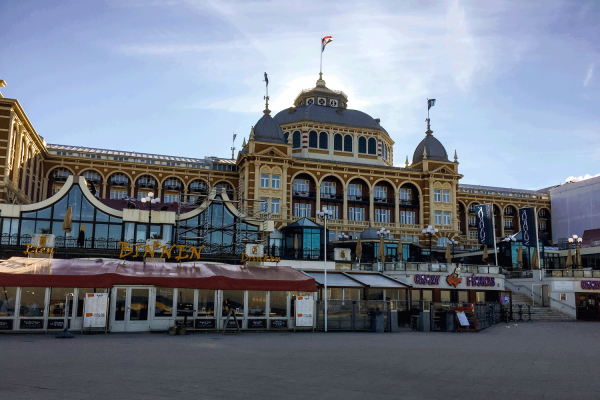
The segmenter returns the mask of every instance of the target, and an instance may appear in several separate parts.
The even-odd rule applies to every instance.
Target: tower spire
[[[268,103],[269,99],[268,92],[268,77],[266,71],[264,74],[264,81],[266,84],[266,96],[265,94],[264,99],[266,101],[265,110],[262,112],[266,115],[268,115],[272,112],[268,109]]]
[[[457,162],[458,160],[457,155],[457,151],[455,150],[454,158],[454,162]]]
[[[408,155],[406,157],[405,166],[407,169],[409,165],[408,156]]]

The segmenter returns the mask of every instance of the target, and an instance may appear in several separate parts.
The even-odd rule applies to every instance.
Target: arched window
[[[55,182],[64,182],[67,180],[68,176],[72,175],[71,171],[65,168],[56,168],[53,172],[53,177]]]
[[[334,150],[337,151],[342,151],[343,149],[343,144],[342,146],[343,141],[342,136],[341,134],[336,134],[334,137]]]
[[[446,247],[449,242],[449,239],[446,237],[440,237],[437,241],[436,246]]]
[[[318,146],[318,136],[317,132],[313,131],[310,131],[309,134],[309,147],[312,148],[317,148]]]
[[[377,143],[375,138],[369,138],[368,143],[368,154],[375,155],[377,154]]]
[[[319,148],[322,149],[328,149],[328,134],[325,132],[320,132],[319,137]]]
[[[189,192],[193,193],[197,193],[204,192],[206,189],[206,183],[201,180],[197,179],[193,181],[192,181],[189,186]]]
[[[299,131],[295,131],[294,133],[293,131],[293,148],[300,148],[301,146],[301,135]]]
[[[365,137],[359,137],[358,142],[358,152],[362,154],[366,154],[367,152],[367,142]]]
[[[127,187],[129,179],[128,178],[125,174],[120,173],[116,173],[116,174],[111,175],[110,180],[111,185],[114,186],[122,186]]]
[[[154,178],[150,176],[146,175],[139,177],[137,181],[137,186],[140,188],[155,188],[156,186],[156,182]]]
[[[94,183],[101,183],[101,177],[99,173],[95,171],[91,170],[86,170],[86,171],[81,174],[83,175],[86,180],[86,181]]]
[[[288,143],[289,136],[289,132],[285,132],[284,135],[284,141],[287,145],[289,142]]]
[[[179,179],[175,178],[169,178],[165,181],[164,185],[164,189],[167,190],[176,191],[180,191],[182,187],[181,181]]]
[[[344,140],[344,151],[348,152],[352,152],[353,151],[352,148],[352,136],[350,135],[345,135]]]

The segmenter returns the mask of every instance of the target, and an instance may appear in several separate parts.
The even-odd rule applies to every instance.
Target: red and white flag
[[[324,50],[326,45],[333,40],[331,36],[327,36],[322,39],[322,53]]]

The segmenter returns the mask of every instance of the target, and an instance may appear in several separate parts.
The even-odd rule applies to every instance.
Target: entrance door
[[[151,288],[147,287],[114,287],[112,295],[111,332],[131,332],[148,331],[150,327],[149,314],[149,301]]]
[[[542,306],[545,307],[549,307],[550,305],[550,294],[549,285],[542,285]]]

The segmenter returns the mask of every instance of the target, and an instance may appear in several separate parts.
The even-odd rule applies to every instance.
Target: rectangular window
[[[124,190],[111,190],[110,193],[110,199],[122,199],[125,197],[127,197],[127,192]]]
[[[413,242],[413,235],[407,235],[406,237],[406,241],[409,242]]]
[[[22,317],[44,317],[45,297],[45,288],[39,287],[21,287],[21,294],[19,316]]]
[[[13,317],[15,310],[15,306],[17,287],[0,287],[0,317]]]
[[[261,188],[269,188],[269,175],[267,174],[261,174]]]
[[[185,288],[177,289],[178,293],[177,308],[176,313],[178,317],[182,317],[186,315],[191,316],[193,311],[194,305],[194,289]]]
[[[248,291],[248,317],[264,317],[266,314],[266,291]]]
[[[443,190],[443,202],[446,203],[450,203],[450,191],[448,190]]]
[[[476,241],[477,237],[477,232],[475,231],[470,231],[469,234],[469,239],[475,239]]]
[[[539,230],[544,231],[546,230],[546,222],[544,221],[539,221],[538,224],[539,226]]]
[[[280,212],[280,200],[278,199],[271,199],[271,213],[274,214],[279,214]]]
[[[351,200],[356,200],[356,199],[361,197],[362,195],[362,185],[358,184],[350,184],[348,188],[348,199]]]
[[[349,210],[349,220],[360,221],[364,221],[364,208],[358,208],[350,207]]]
[[[172,288],[162,288],[156,287],[155,313],[155,317],[173,317],[173,294],[174,292]]]
[[[476,225],[476,218],[474,217],[469,217],[468,220],[469,227],[475,227]]]
[[[389,223],[390,221],[390,210],[375,209],[375,222],[385,223]]]
[[[302,194],[307,195],[309,190],[308,180],[299,179],[295,179],[293,182],[293,190],[294,194]]]
[[[274,189],[279,189],[280,187],[280,175],[272,175],[271,182],[271,187]]]
[[[387,197],[387,187],[376,186],[374,195],[375,199],[386,199]]]
[[[333,213],[331,217],[331,219],[338,219],[338,206],[326,206],[326,208],[327,210],[332,212]]]
[[[198,292],[197,313],[198,316],[201,317],[214,316],[214,307],[215,291],[213,290],[200,289]]]
[[[441,190],[439,189],[435,189],[434,192],[434,202],[441,202]]]
[[[245,305],[244,296],[245,290],[223,290],[223,313],[222,317],[226,317],[229,310],[233,310],[237,316],[244,316],[244,309]]]
[[[283,291],[271,291],[270,294],[269,309],[271,317],[287,317],[287,292]]]
[[[260,208],[261,212],[268,212],[269,208],[269,199],[267,198],[261,198]]]
[[[65,302],[67,294],[74,294],[74,288],[57,288],[55,287],[50,289],[49,317],[64,317],[65,313]],[[72,296],[69,299],[69,317],[71,317],[73,309]]]
[[[513,223],[512,219],[504,219],[504,228],[511,229],[513,228]]]
[[[407,189],[401,188],[400,191],[400,200],[407,201],[413,200],[412,199],[412,191],[411,189]]]
[[[296,203],[294,209],[294,216],[297,217],[304,217],[309,218],[312,216],[311,213],[311,204],[302,204]]]
[[[440,211],[435,211],[435,217],[434,224],[439,225],[443,224],[442,223],[442,212]]]
[[[451,225],[451,213],[449,212],[443,212],[443,224],[446,225]]]
[[[539,213],[539,217],[544,217],[546,214],[546,210],[544,209],[540,209],[538,215]]]
[[[400,214],[400,223],[403,224],[415,224],[415,212],[409,211],[401,211]]]
[[[163,202],[168,203],[180,202],[179,201],[179,195],[169,194],[164,194],[163,201]]]
[[[336,183],[334,182],[323,182],[321,185],[320,194],[321,192],[321,198],[333,198],[336,193]]]

